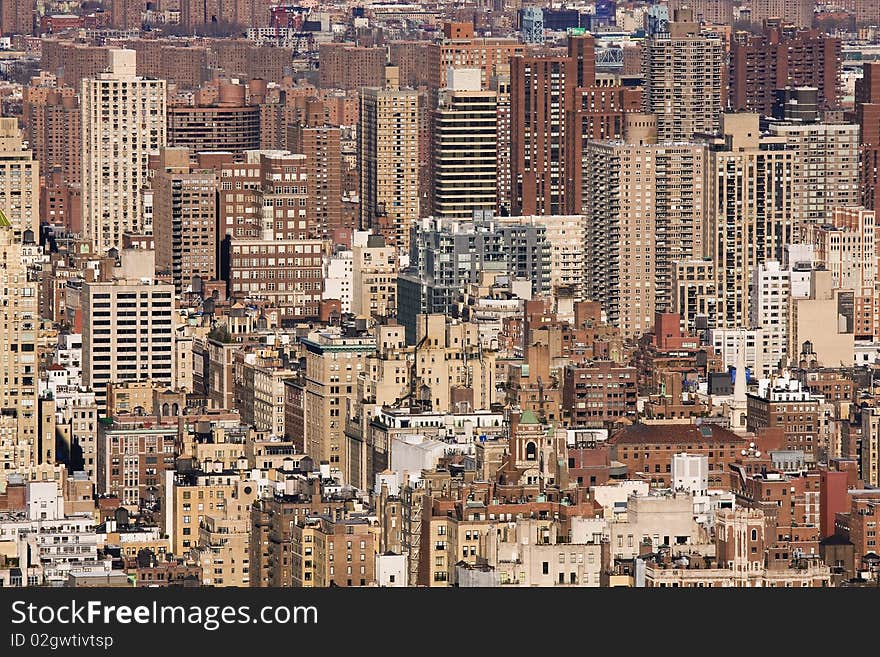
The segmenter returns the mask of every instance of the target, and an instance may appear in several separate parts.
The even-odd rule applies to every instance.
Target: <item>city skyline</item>
[[[467,588],[880,587],[880,293],[877,212],[880,206],[880,16],[875,1],[617,0],[527,7],[518,2],[278,5],[249,1],[61,3],[14,0],[0,10],[0,360],[0,587]]]

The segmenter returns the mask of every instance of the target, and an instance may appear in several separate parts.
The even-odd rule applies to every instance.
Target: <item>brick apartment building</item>
[[[820,460],[821,451],[825,446],[821,445],[819,437],[820,427],[820,415],[819,400],[806,390],[801,390],[796,381],[791,381],[792,389],[780,386],[767,389],[764,393],[748,393],[747,398],[747,430],[755,432],[764,427],[774,428],[781,427],[784,432],[786,449],[797,449],[805,451],[808,463]]]
[[[746,442],[744,438],[717,424],[664,423],[638,424],[620,429],[609,440],[612,450],[612,458],[627,465],[631,478],[643,477],[655,486],[669,487],[671,483],[671,473],[672,455],[681,452],[707,456],[709,469],[708,480],[710,489],[726,486],[728,464],[735,462]]]
[[[97,490],[99,494],[109,494],[118,497],[125,506],[137,508],[141,501],[147,499],[151,489],[157,494],[161,485],[164,471],[174,467],[174,447],[178,429],[176,421],[157,422],[156,417],[120,415],[112,419],[101,421],[98,426],[98,443]]]
[[[573,427],[596,427],[615,423],[622,419],[634,419],[637,413],[636,405],[637,397],[637,370],[633,367],[623,367],[611,362],[602,362],[587,366],[579,367],[570,365],[565,368],[563,375],[563,385],[562,406],[564,415]]]
[[[348,44],[327,43],[319,46],[320,75],[319,84],[322,88],[356,89],[362,87],[383,87],[385,83],[386,52],[384,48],[374,47],[360,47]]]
[[[735,34],[732,41],[729,71],[729,91],[730,103],[733,110],[755,112],[769,117],[772,113],[775,89],[808,86],[818,88],[820,108],[836,107],[838,78],[840,67],[841,44],[839,39],[821,34],[816,30],[799,30],[789,26],[781,27],[777,24],[766,28],[764,34],[752,35],[742,32]]]

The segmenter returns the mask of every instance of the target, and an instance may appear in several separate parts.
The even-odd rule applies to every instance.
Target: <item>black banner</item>
[[[529,643],[547,644],[547,655],[570,649],[599,648],[598,641],[627,652],[662,651],[674,638],[675,652],[691,653],[710,642],[725,646],[722,636],[768,623],[777,629],[761,636],[761,646],[766,651],[777,639],[788,649],[802,644],[815,649],[818,640],[802,618],[807,611],[826,628],[858,627],[858,616],[866,620],[880,599],[880,590],[778,589],[661,589],[510,588],[478,589],[373,588],[358,589],[62,588],[0,589],[0,655],[35,654],[111,654],[176,656],[195,649],[198,655],[230,655],[233,648],[248,650],[242,657],[256,657],[257,649],[273,656],[302,650],[354,648],[365,653],[382,650],[418,654],[431,645],[462,642],[468,651],[513,648],[512,656]],[[766,619],[762,609],[773,609]]]

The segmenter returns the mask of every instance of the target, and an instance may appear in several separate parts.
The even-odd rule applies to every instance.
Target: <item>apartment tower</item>
[[[213,280],[217,277],[216,206],[217,178],[214,169],[191,168],[190,153],[187,148],[163,148],[159,154],[155,173],[152,179],[153,203],[153,233],[155,242],[157,271],[170,273],[177,293],[186,292],[196,274],[205,280]]]
[[[856,82],[855,106],[854,119],[860,128],[861,172],[860,171],[861,204],[871,209],[880,210],[880,62],[865,62],[863,66],[863,77]]]
[[[342,132],[340,127],[327,125],[304,125],[300,123],[288,126],[287,144],[291,151],[305,156],[306,174],[312,186],[309,196],[308,216],[315,228],[314,236],[327,240],[334,230],[352,227],[343,225],[342,200]]]
[[[567,55],[550,55],[538,53],[511,57],[511,214],[540,215],[564,214],[566,205],[566,173],[565,169],[567,128],[566,111],[578,79],[584,77],[584,73],[577,70],[577,58]],[[569,41],[569,51],[576,50]]]
[[[98,254],[122,245],[122,234],[126,232],[138,233],[142,232],[142,192],[148,176],[149,162],[148,155],[166,146],[166,85],[164,80],[145,79],[136,75],[135,50],[111,49],[109,53],[109,69],[95,78],[84,78],[81,84],[82,129],[83,139],[82,162],[82,209],[84,237]]]
[[[656,312],[668,312],[673,306],[673,267],[676,262],[701,257],[705,250],[709,217],[708,196],[708,153],[706,145],[677,142],[657,143],[649,130],[644,140],[590,142],[585,153],[585,212],[587,216],[584,261],[584,297],[601,303],[609,322],[620,327],[624,337],[634,338],[652,329]]]
[[[83,384],[94,389],[97,407],[103,413],[106,408],[108,383],[150,380],[169,387],[172,382],[172,363],[173,337],[172,320],[174,285],[155,283],[154,251],[141,249],[122,249],[118,263],[104,280],[83,283],[81,294],[81,303],[83,314],[83,329],[82,376]]]
[[[497,99],[495,91],[481,91],[480,69],[452,69],[447,73],[448,88],[440,92],[439,105],[434,117],[433,146],[433,216],[446,218],[471,219],[475,211],[494,211],[497,203]]]
[[[788,25],[784,26],[775,23],[765,28],[763,34],[756,35],[746,32],[735,32],[731,40],[729,75],[729,104],[732,110],[754,112],[767,116],[772,114],[775,90],[790,87],[813,87],[817,89],[820,109],[837,106],[839,75],[841,64],[841,39],[822,34],[817,30],[800,30]]]
[[[40,207],[39,163],[34,157],[32,152],[24,147],[21,132],[16,118],[6,117],[0,119],[0,209],[11,224],[14,230],[21,234],[26,230],[32,230],[35,237],[39,235]]]
[[[419,93],[411,90],[365,88],[361,98],[359,160],[361,212],[361,227],[383,234],[390,245],[405,248],[408,243],[411,222],[419,218]]]
[[[10,221],[0,208],[0,283],[3,293],[3,310],[0,314],[0,355],[3,361],[3,384],[0,388],[1,407],[0,419],[0,484],[4,484],[6,475],[12,472],[24,472],[44,461],[39,442],[37,427],[39,423],[37,392],[38,365],[37,361],[38,307],[37,295],[38,283],[30,278],[22,259],[22,229]],[[15,119],[1,119],[4,123],[8,120],[15,124]]]
[[[675,13],[675,21],[670,23],[668,32],[660,32],[647,39],[643,46],[643,72],[644,80],[643,105],[645,113],[657,114],[658,141],[690,141],[697,134],[716,134],[720,127],[720,119],[725,95],[722,73],[724,66],[724,45],[719,37],[701,35],[699,23],[692,21],[691,9],[682,9]]]
[[[723,114],[722,121],[723,137],[714,144],[710,153],[710,236],[709,253],[714,263],[715,289],[718,299],[717,311],[711,319],[717,328],[739,328],[747,325],[749,317],[751,271],[766,260],[782,261],[783,247],[792,243],[797,230],[797,200],[795,196],[795,172],[797,151],[786,148],[784,137],[762,137],[759,128],[759,114]]]

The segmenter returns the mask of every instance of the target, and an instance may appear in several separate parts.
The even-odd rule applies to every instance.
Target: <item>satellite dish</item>
[[[755,447],[755,443],[754,442],[750,442],[749,447],[753,448]]]
[[[747,453],[748,452],[744,449],[741,450],[741,455],[745,456]]]
[[[760,457],[761,456],[761,452],[760,451],[756,451],[755,454],[756,457]]]

